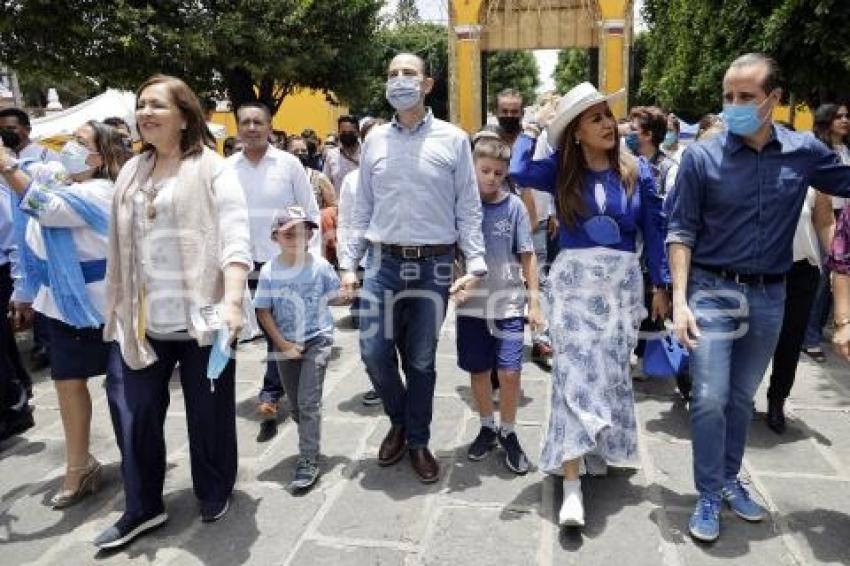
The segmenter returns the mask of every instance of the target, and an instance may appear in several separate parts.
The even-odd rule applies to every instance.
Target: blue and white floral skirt
[[[563,249],[550,269],[548,297],[551,314],[549,321],[553,350],[551,409],[548,427],[540,461],[540,470],[552,474],[563,474],[563,463],[591,453],[611,463],[626,461],[634,457],[637,449],[637,435],[633,392],[630,374],[630,355],[637,343],[639,326],[646,313],[643,301],[643,278],[636,254],[598,247],[587,249]]]

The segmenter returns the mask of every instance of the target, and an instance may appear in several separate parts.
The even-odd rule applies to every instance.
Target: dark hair
[[[630,113],[630,118],[637,121],[639,127],[642,133],[650,133],[652,143],[656,148],[661,145],[667,132],[667,117],[659,108],[650,106],[640,106],[632,109]]]
[[[114,182],[117,178],[119,172],[124,164],[133,155],[126,146],[122,135],[116,128],[104,122],[89,120],[84,124],[93,130],[93,142],[96,150],[104,163],[95,171],[95,177],[108,179]]]
[[[764,54],[755,52],[745,54],[738,57],[731,63],[729,68],[736,68],[747,67],[757,65],[764,65],[767,69],[767,73],[762,84],[763,91],[767,94],[780,87],[780,70],[776,61],[772,58]]]
[[[837,114],[842,107],[848,109],[847,105],[829,103],[820,105],[815,112],[814,117],[814,121],[813,132],[815,136],[829,147],[834,149],[831,130],[833,121],[835,120]]]
[[[575,142],[583,112],[569,123],[561,137],[561,158],[558,166],[555,198],[559,217],[571,229],[576,227],[579,217],[587,213],[583,193],[583,185],[589,168],[581,145]],[[611,169],[625,188],[628,196],[632,196],[637,183],[638,167],[637,160],[627,151],[621,151],[619,135],[615,126],[614,130],[615,142],[612,148],[606,152]],[[606,115],[614,122],[614,116],[606,103]]]
[[[228,150],[232,152],[234,150],[237,140],[236,136],[228,136],[223,143],[223,151],[226,153]]]
[[[0,118],[16,117],[19,125],[25,127],[30,127],[31,125],[29,115],[23,110],[19,108],[13,107],[9,107],[11,108],[0,109]]]
[[[498,105],[500,100],[504,98],[517,98],[524,102],[524,97],[520,91],[514,88],[505,88],[498,93],[495,98],[495,108],[498,109]]]
[[[341,115],[337,120],[338,127],[344,123],[352,124],[356,130],[359,130],[359,121],[357,117],[352,115]]]
[[[204,112],[215,112],[217,109],[217,101],[212,97],[204,97],[202,103]]]
[[[680,133],[681,124],[679,118],[673,114],[671,113],[669,114],[668,115],[668,122],[672,122],[673,129],[675,130],[677,134]]]
[[[186,122],[186,128],[181,133],[180,145],[181,153],[181,158],[185,159],[202,153],[204,147],[215,147],[215,142],[206,124],[205,118],[198,98],[188,85],[180,79],[172,76],[157,74],[146,80],[136,91],[136,100],[140,98],[141,93],[148,87],[161,84],[166,86],[173,103],[177,106]],[[142,148],[142,152],[154,150],[153,146],[145,142]]]
[[[272,114],[268,106],[263,103],[259,101],[249,101],[239,105],[236,111],[237,121],[238,122],[239,113],[244,109],[253,108],[261,110],[265,115],[270,124],[272,120]]]
[[[129,129],[128,123],[123,119],[119,117],[109,117],[103,120],[104,124],[111,126],[115,128],[122,127],[126,127]]]

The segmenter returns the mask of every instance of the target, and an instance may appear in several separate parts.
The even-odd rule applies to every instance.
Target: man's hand
[[[354,271],[342,271],[340,279],[341,284],[340,297],[344,300],[350,302],[356,298],[359,281],[357,275]]]
[[[673,322],[677,337],[680,343],[689,349],[693,349],[698,345],[698,340],[701,335],[697,325],[696,320],[686,301],[674,301],[673,312]]]
[[[835,330],[832,341],[836,352],[846,361],[850,361],[850,325],[846,324]]]
[[[471,274],[467,274],[455,281],[448,292],[453,298],[457,305],[461,305],[469,299],[469,292],[477,287],[480,283],[481,277]]]
[[[32,326],[34,318],[34,312],[31,303],[19,302],[12,302],[10,305],[10,315],[12,326],[14,332],[20,332]]]
[[[669,315],[671,310],[670,297],[668,291],[660,290],[653,290],[651,309],[652,307],[651,317],[653,321],[664,321]]]

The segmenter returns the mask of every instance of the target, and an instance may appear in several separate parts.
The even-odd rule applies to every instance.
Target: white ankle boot
[[[574,481],[564,480],[564,495],[562,504],[559,514],[559,525],[562,527],[583,527],[585,523],[584,516],[583,498],[580,481]]]

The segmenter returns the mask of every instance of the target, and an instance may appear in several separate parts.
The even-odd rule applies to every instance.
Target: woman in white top
[[[793,241],[793,255],[794,263],[786,278],[786,297],[783,322],[779,339],[774,353],[768,393],[768,406],[767,425],[778,434],[782,434],[786,427],[784,403],[792,388],[809,317],[821,277],[821,250],[828,250],[831,242],[835,224],[829,196],[809,187]]]
[[[94,490],[100,475],[101,466],[89,453],[91,401],[86,379],[106,373],[108,348],[102,339],[106,289],[107,228],[115,178],[128,155],[119,132],[110,126],[92,120],[80,127],[62,150],[60,162],[43,163],[27,162],[16,164],[8,153],[0,155],[0,167],[7,183],[20,197],[15,223],[19,236],[19,262],[23,276],[17,298],[27,301],[15,304],[18,309],[32,308],[47,318],[51,341],[51,374],[57,393],[65,436],[66,472],[61,490],[49,501],[56,510],[72,505]]]
[[[126,506],[123,516],[94,541],[99,548],[116,548],[167,521],[162,495],[166,466],[163,428],[169,401],[169,381],[178,363],[187,419],[193,485],[203,521],[215,521],[227,512],[237,469],[234,383],[235,359],[219,365],[221,348],[232,342],[242,328],[246,274],[252,265],[247,206],[235,172],[220,156],[206,146],[209,135],[198,98],[181,79],[158,74],[144,82],[137,92],[136,122],[145,145],[141,154],[127,163],[116,181],[108,258],[106,339],[113,341],[107,377],[107,394],[121,454]]]

